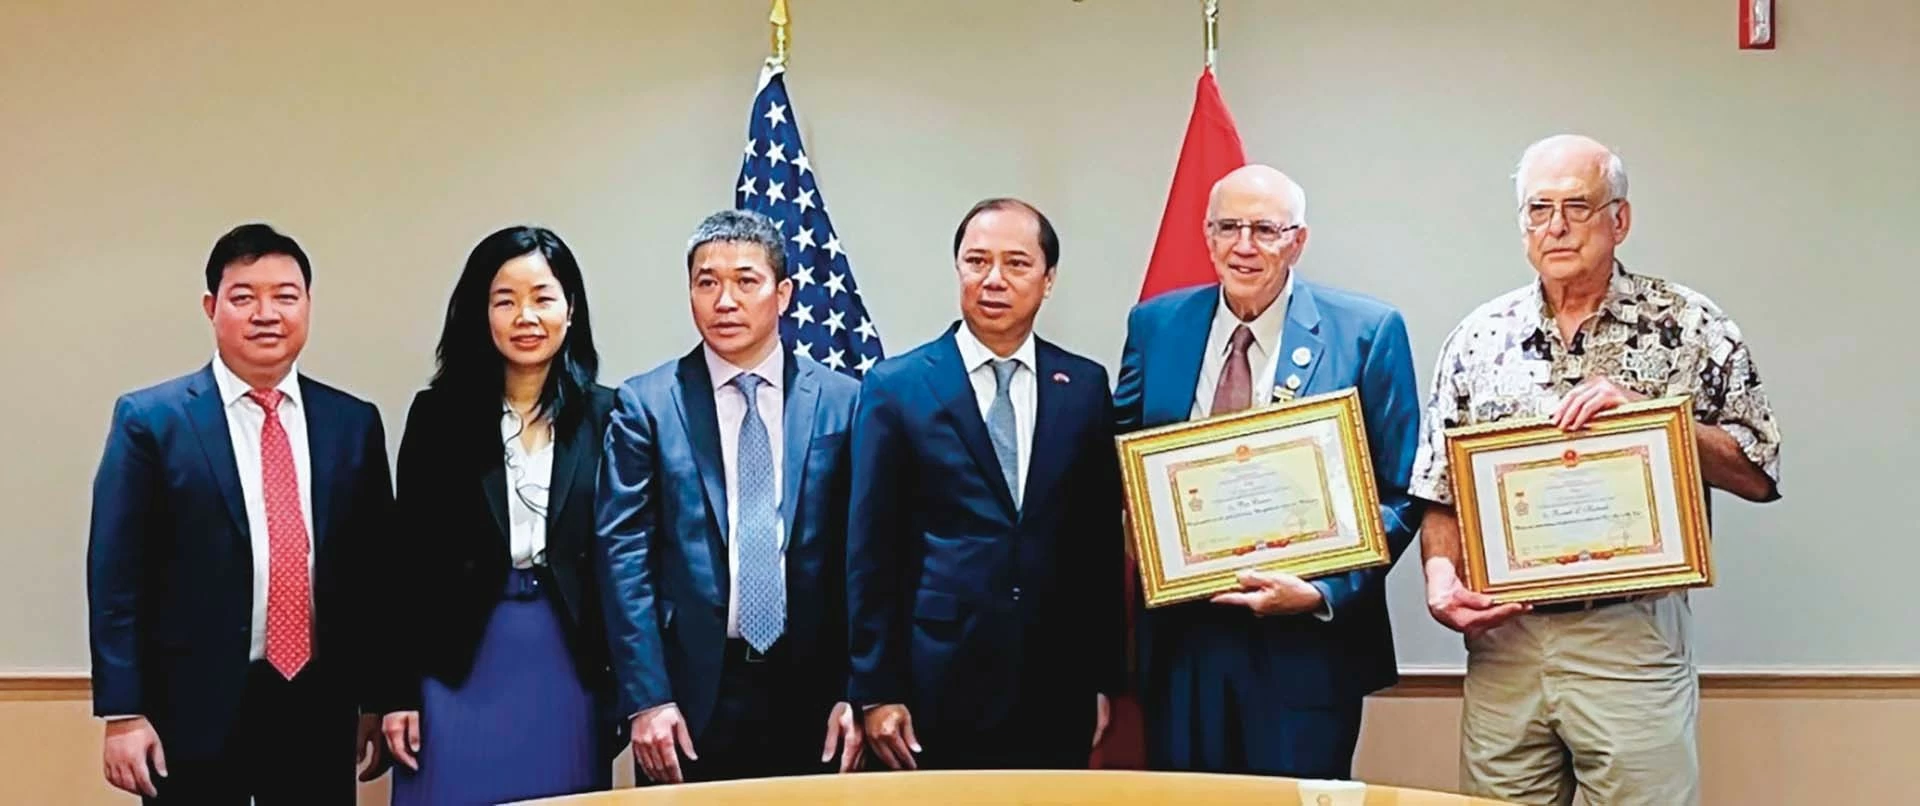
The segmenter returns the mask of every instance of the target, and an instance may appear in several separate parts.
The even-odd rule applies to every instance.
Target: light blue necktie
[[[993,360],[991,364],[995,375],[996,385],[995,396],[988,410],[987,423],[990,438],[1008,489],[1012,496],[1016,510],[1020,508],[1022,491],[1019,482],[1019,465],[1016,418],[1009,392],[1011,379],[1021,364],[1016,360]]]
[[[757,390],[763,380],[754,374],[742,373],[731,381],[747,402],[740,430],[736,458],[737,486],[737,528],[733,538],[737,543],[738,624],[741,635],[755,651],[764,652],[783,634],[785,617],[785,582],[780,570],[778,536],[778,508],[769,435],[757,409]]]

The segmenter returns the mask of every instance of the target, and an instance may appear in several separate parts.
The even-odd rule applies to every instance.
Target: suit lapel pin
[[[1069,376],[1063,372],[1055,372],[1052,376],[1052,382],[1065,384],[1070,382]]]
[[[1298,367],[1305,367],[1310,363],[1312,356],[1308,348],[1304,347],[1298,347],[1291,353],[1291,359]]]

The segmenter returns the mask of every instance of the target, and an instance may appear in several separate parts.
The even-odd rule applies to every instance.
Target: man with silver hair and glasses
[[[1586,137],[1558,134],[1527,148],[1515,175],[1522,240],[1538,279],[1476,308],[1449,334],[1438,360],[1410,486],[1413,495],[1428,500],[1421,538],[1429,612],[1440,623],[1464,634],[1469,658],[1464,690],[1461,787],[1473,794],[1522,803],[1570,803],[1576,786],[1591,804],[1683,804],[1699,802],[1697,747],[1698,682],[1689,642],[1690,608],[1684,591],[1617,596],[1541,605],[1500,604],[1465,588],[1461,576],[1461,539],[1450,487],[1446,428],[1542,415],[1567,432],[1582,429],[1598,414],[1633,400],[1691,395],[1703,482],[1753,502],[1777,500],[1779,430],[1739,327],[1706,296],[1664,279],[1629,272],[1614,255],[1633,223],[1624,165],[1608,148]]]
[[[1417,443],[1420,396],[1404,320],[1396,307],[1310,279],[1296,272],[1308,244],[1305,192],[1295,181],[1268,165],[1248,165],[1228,173],[1211,189],[1204,228],[1218,282],[1170,292],[1138,305],[1130,315],[1115,396],[1117,429],[1124,432],[1227,414],[1301,397],[1358,389],[1386,541],[1395,560],[1411,544],[1420,512],[1405,488]],[[1398,681],[1385,590],[1386,566],[1304,579],[1282,572],[1242,571],[1238,591],[1143,612],[1138,651],[1149,766],[1158,769],[1348,779],[1359,735],[1365,697]]]

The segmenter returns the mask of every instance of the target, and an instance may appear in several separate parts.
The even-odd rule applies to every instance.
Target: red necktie
[[[295,677],[311,658],[311,585],[307,560],[308,532],[302,511],[298,476],[290,441],[276,410],[284,395],[277,390],[251,390],[249,394],[266,412],[261,434],[262,477],[269,541],[269,574],[265,657],[287,680]]]

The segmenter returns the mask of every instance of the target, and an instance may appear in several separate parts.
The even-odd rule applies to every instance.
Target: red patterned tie
[[[249,391],[249,395],[266,411],[261,437],[263,487],[269,539],[269,573],[265,659],[291,681],[311,658],[311,602],[308,563],[308,532],[302,512],[297,471],[289,439],[276,410],[284,395],[276,389]]]

